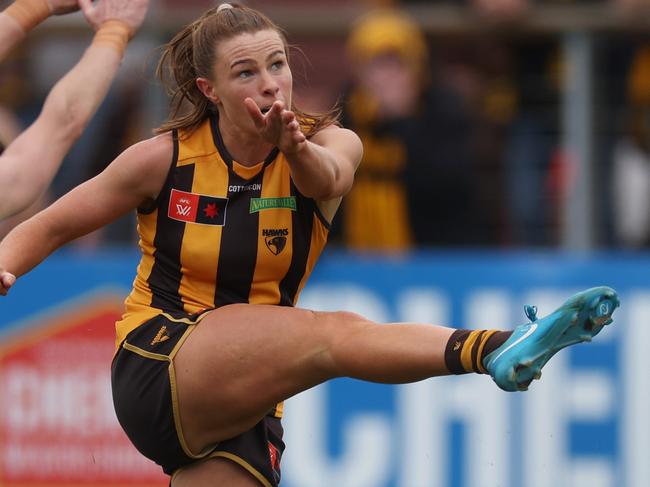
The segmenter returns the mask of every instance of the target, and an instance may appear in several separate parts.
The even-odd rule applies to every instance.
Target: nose
[[[270,73],[265,71],[261,77],[261,88],[264,95],[271,96],[275,98],[280,88],[278,83],[274,76]]]

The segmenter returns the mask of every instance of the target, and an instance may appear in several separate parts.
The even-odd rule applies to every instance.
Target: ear
[[[214,90],[214,85],[209,79],[200,77],[196,79],[196,85],[206,98],[208,98],[213,104],[218,104],[220,100],[216,94]]]

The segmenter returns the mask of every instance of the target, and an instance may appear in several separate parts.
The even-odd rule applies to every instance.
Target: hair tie
[[[234,7],[230,4],[228,3],[224,3],[220,5],[219,6],[217,9],[217,13],[219,13],[224,10],[227,9],[231,9]]]

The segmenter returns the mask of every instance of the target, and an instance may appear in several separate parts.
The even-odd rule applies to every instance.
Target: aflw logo
[[[191,202],[189,199],[185,198],[180,198],[176,204],[177,212],[178,215],[184,216],[188,216],[192,210]]]
[[[193,193],[172,189],[171,191],[168,212],[168,217],[172,219],[188,223],[218,226],[225,226],[225,218],[228,200],[227,198]]]
[[[274,255],[278,255],[284,250],[287,241],[287,237],[289,233],[288,229],[284,228],[284,229],[262,229],[262,235],[265,239],[265,243],[267,247]]]

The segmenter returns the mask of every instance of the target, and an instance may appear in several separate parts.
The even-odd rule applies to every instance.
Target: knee
[[[359,329],[372,324],[371,321],[358,314],[347,311],[337,311],[335,312],[314,312],[315,325],[326,333],[330,338],[336,338],[349,333],[354,332]]]
[[[363,343],[358,339],[364,336],[373,327],[379,325],[355,313],[343,311],[335,312],[315,312],[314,318],[318,333],[322,333],[322,347],[320,356],[325,360],[326,368],[336,376],[345,375],[346,364],[354,353],[355,348]]]
[[[327,316],[324,318],[340,324],[352,324],[360,322],[370,322],[366,318],[356,313],[347,311],[336,311],[334,312],[324,312],[320,313]]]

